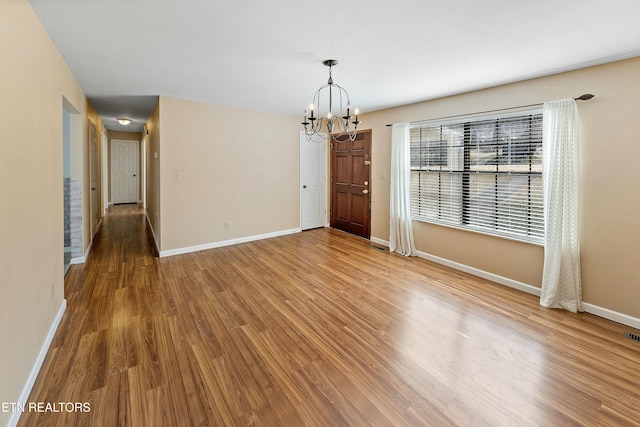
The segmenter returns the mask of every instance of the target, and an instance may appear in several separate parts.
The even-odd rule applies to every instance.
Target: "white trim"
[[[81,264],[85,263],[90,251],[92,247],[92,242],[90,242],[88,247],[85,252],[84,256],[71,258],[69,263],[70,265]]]
[[[640,318],[636,318],[631,316],[601,307],[588,303],[582,302],[582,305],[585,312],[619,323],[628,326],[638,329],[640,329]]]
[[[533,295],[540,296],[541,292],[540,288],[501,276],[482,270],[436,256],[421,251],[417,251],[417,256],[430,261],[492,281]],[[640,319],[589,303],[582,302],[584,312],[604,318],[636,329],[640,329]],[[372,242],[389,247],[389,242],[375,237],[371,237]]]
[[[107,130],[103,127],[101,132],[103,148],[102,157],[102,169],[103,173],[102,180],[103,197],[104,213],[106,215],[109,203],[110,187],[111,183],[109,181],[109,171],[107,167],[108,163],[108,141]]]
[[[421,251],[417,251],[417,256],[424,259],[461,271],[504,285],[531,294],[539,296],[540,294],[540,289],[534,286],[508,278],[501,276],[482,270],[433,255]]]
[[[37,357],[17,403],[25,405],[28,399],[41,368],[55,334],[66,309],[66,299],[63,299],[57,314],[52,323],[39,353]],[[13,412],[8,421],[7,427],[15,427],[20,419],[22,412]]]
[[[86,260],[86,257],[87,259],[89,254],[92,247],[92,242],[94,241],[91,241],[88,246],[86,250],[83,258]]]
[[[151,230],[155,245],[158,253],[160,254],[160,249],[156,236],[155,231],[152,225],[146,209],[145,210],[145,216],[150,229]]]
[[[146,205],[147,197],[146,193],[147,187],[147,165],[146,161],[147,157],[147,146],[146,125],[143,133],[145,136],[141,139],[139,148],[140,154],[139,164],[141,165],[140,178],[141,179],[139,188],[141,189],[142,195],[139,195],[142,204],[145,211],[147,207]]]
[[[327,227],[329,227],[329,205],[330,183],[329,175],[330,171],[330,156],[329,143],[325,140],[318,142],[307,140],[306,136],[304,131],[300,131],[299,160],[299,179],[300,225],[300,230],[319,228],[322,226],[308,226],[304,229],[304,215],[305,211],[304,200],[304,190],[303,186],[307,187],[304,182],[304,171],[307,166],[306,161],[306,155],[304,147],[305,144],[322,144],[324,147],[323,171],[324,185],[322,198],[325,220],[327,223]]]
[[[533,295],[540,296],[541,292],[540,288],[482,270],[432,255],[424,252],[418,251],[417,253],[418,257],[461,271],[519,290]],[[586,302],[582,302],[584,312],[604,318],[633,328],[640,329],[640,319]],[[377,239],[379,243],[384,244],[382,240]]]
[[[216,242],[200,245],[169,250],[165,251],[159,251],[159,257],[164,257],[182,254],[227,246],[259,240],[287,235],[301,232],[301,228],[293,228],[295,229],[284,230],[258,235],[244,237],[223,241]]]
[[[382,245],[388,248],[389,246],[389,242],[375,237],[371,235],[370,240],[371,242]]]
[[[91,248],[93,245],[93,241],[90,241],[86,251],[84,251],[84,256],[72,258],[69,261],[69,265],[80,264],[84,264],[87,260],[88,255],[89,257],[89,252],[91,252]],[[101,223],[102,225],[102,221],[101,220],[99,225],[98,223],[98,229]]]

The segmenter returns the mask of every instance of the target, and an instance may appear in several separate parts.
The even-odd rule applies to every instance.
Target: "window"
[[[410,130],[411,180],[411,206],[413,219],[444,224],[527,241],[542,242],[544,234],[542,188],[542,113],[538,111],[490,118],[470,119],[452,122],[414,125]]]

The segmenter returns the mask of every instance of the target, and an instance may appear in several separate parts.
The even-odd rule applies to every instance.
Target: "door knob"
[[[96,187],[90,187],[92,188],[90,189],[95,191],[96,189]]]
[[[303,189],[306,189],[307,187],[307,185],[303,185]]]
[[[365,189],[361,192],[366,195],[367,194],[370,192],[366,189]]]
[[[365,186],[369,184],[368,181],[364,181],[364,184]]]

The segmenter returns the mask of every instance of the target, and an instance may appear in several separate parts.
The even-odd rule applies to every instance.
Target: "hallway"
[[[129,369],[156,359],[158,355],[147,333],[151,317],[155,317],[156,312],[159,259],[142,208],[135,203],[110,207],[95,238],[86,263],[71,265],[65,277],[65,294],[67,308],[31,394],[30,402],[90,402],[91,413],[24,414],[19,425],[129,425],[130,421],[129,404],[122,406],[131,389],[138,385],[129,382],[127,373]]]
[[[488,425],[492,426],[637,425],[640,418],[640,352],[636,343],[623,339],[624,326],[591,315],[544,309],[531,295],[415,258],[407,258],[377,249],[367,241],[333,229],[318,229],[296,234],[166,258],[157,258],[145,217],[137,204],[110,207],[85,265],[73,265],[64,282],[68,306],[28,401],[33,402],[77,402],[90,404],[90,412],[25,412],[18,426],[249,426],[401,426]]]

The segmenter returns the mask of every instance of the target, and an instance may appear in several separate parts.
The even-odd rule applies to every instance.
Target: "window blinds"
[[[539,111],[512,115],[454,122],[414,125],[410,131],[411,175],[411,206],[413,219],[456,226],[528,241],[541,242],[544,234],[542,195],[542,115]]]

